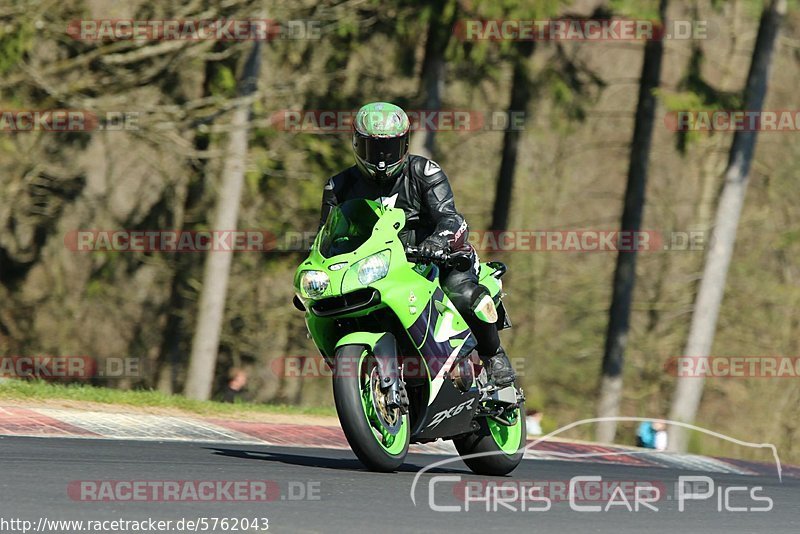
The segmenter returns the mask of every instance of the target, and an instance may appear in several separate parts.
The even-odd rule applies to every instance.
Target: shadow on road
[[[368,471],[358,459],[341,458],[334,458],[297,454],[291,454],[283,452],[255,451],[210,447],[205,447],[218,455],[246,459],[278,462],[286,464],[318,468],[353,471]],[[452,468],[446,469],[435,468],[427,471],[431,473],[458,473],[471,474],[471,472],[465,469]],[[423,467],[415,464],[404,463],[397,471],[401,472],[416,473]]]

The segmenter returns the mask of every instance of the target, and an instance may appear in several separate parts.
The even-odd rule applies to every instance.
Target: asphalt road
[[[583,533],[800,533],[800,480],[675,471],[666,469],[553,461],[524,461],[510,477],[478,477],[471,474],[460,461],[422,474],[415,490],[416,506],[409,495],[417,471],[445,457],[411,454],[400,472],[384,475],[364,471],[350,451],[257,446],[234,446],[213,444],[44,438],[0,437],[0,532],[17,532],[24,523],[8,523],[12,520],[31,520],[31,530],[39,526],[40,517],[52,520],[113,521],[172,520],[171,532],[178,532],[176,522],[184,519],[183,531],[204,531],[202,522],[187,529],[186,522],[206,518],[206,531],[232,531],[234,518],[240,519],[237,527],[248,526],[240,520],[269,520],[269,532],[475,532],[481,531]],[[238,481],[243,492],[238,495],[217,487],[214,494],[223,500],[167,502],[159,499],[159,483],[138,495],[139,501],[96,500],[109,495],[127,500],[132,494],[124,482],[171,481]],[[680,501],[675,485],[680,476],[710,476],[714,484],[713,495],[704,501],[683,499],[684,511],[679,511]],[[600,486],[580,483],[572,503],[562,491],[574,476],[601,476]],[[615,497],[617,505],[605,510],[608,500],[592,492],[591,487],[612,491],[615,486],[629,488]],[[521,497],[515,497],[515,488],[494,494],[490,488],[497,483],[523,489]],[[648,490],[637,496],[631,485],[659,487],[660,499]],[[58,528],[42,523],[44,532],[75,531],[75,526]],[[428,501],[437,506],[451,506],[459,511],[434,511]],[[576,511],[576,506],[600,506],[600,511]],[[246,481],[267,481],[267,491]],[[465,502],[463,488],[468,483],[472,498]],[[542,490],[529,490],[533,480],[542,486]],[[694,491],[705,492],[711,488],[699,484]],[[251,497],[262,501],[224,500]],[[754,508],[772,508],[768,511],[743,511]],[[647,500],[657,511],[640,503]]]

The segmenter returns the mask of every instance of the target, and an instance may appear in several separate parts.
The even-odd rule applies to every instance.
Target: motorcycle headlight
[[[389,250],[385,250],[367,257],[351,265],[345,274],[342,285],[342,292],[347,293],[362,288],[387,276],[389,268],[391,255]]]
[[[330,281],[328,276],[325,272],[313,270],[315,271],[304,271],[301,276],[301,287],[303,291],[308,297],[313,298],[321,296],[329,286]]]
[[[367,285],[383,278],[387,275],[389,269],[390,257],[390,250],[385,250],[370,256],[360,261],[353,267],[357,269],[358,281],[363,285]]]

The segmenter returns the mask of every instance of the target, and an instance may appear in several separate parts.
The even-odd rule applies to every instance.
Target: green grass
[[[49,383],[42,381],[29,381],[12,379],[0,380],[0,400],[8,399],[17,400],[63,400],[93,402],[114,405],[145,407],[172,408],[203,415],[258,414],[294,414],[328,416],[335,416],[335,410],[331,407],[306,407],[277,404],[258,404],[239,402],[233,404],[213,401],[197,401],[178,395],[169,395],[155,390],[122,390],[79,384],[62,385]]]

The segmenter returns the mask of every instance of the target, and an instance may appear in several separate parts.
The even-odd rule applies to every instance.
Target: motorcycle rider
[[[462,215],[456,210],[453,193],[446,175],[437,163],[421,156],[408,154],[410,122],[405,112],[399,107],[390,103],[376,102],[362,106],[354,117],[352,142],[356,164],[330,178],[324,188],[322,202],[321,226],[325,222],[333,207],[347,200],[361,198],[380,201],[386,206],[403,209],[407,222],[399,237],[407,245],[417,245],[425,258],[434,259],[443,252],[467,252],[474,266],[464,273],[448,267],[441,270],[440,280],[443,289],[468,324],[477,342],[477,350],[493,382],[499,386],[511,385],[515,379],[515,373],[501,345],[496,325],[484,322],[474,313],[474,307],[488,293],[478,282],[479,263],[477,254],[467,241],[468,227]]]

